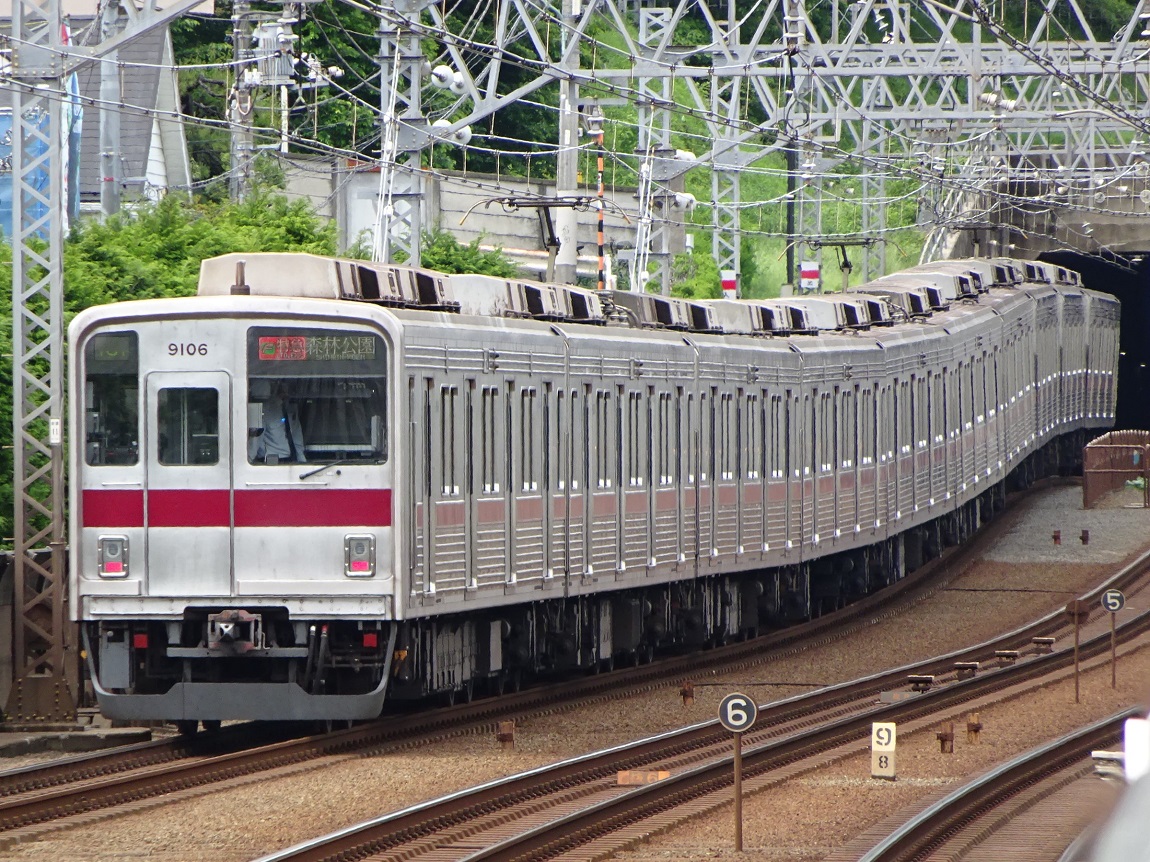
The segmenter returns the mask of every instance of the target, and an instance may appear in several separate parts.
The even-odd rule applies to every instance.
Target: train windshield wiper
[[[348,463],[352,459],[345,458],[341,458],[323,464],[308,471],[300,474],[298,478],[302,480],[318,474],[330,468]]]
[[[310,470],[300,474],[298,478],[301,480],[317,475],[330,468],[348,464],[378,464],[383,463],[384,457],[382,454],[377,454],[372,457],[367,459],[355,457],[345,457],[333,460],[319,465]]]

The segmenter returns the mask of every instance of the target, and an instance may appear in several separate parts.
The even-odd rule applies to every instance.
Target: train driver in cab
[[[295,406],[287,396],[285,384],[266,379],[253,379],[251,383],[249,402],[249,462],[272,464],[302,462],[306,460],[304,453],[303,436]],[[260,414],[257,421],[251,412],[253,408]]]

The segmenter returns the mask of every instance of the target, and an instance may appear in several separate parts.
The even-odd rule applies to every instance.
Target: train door
[[[814,395],[809,391],[803,393],[801,405],[796,401],[796,420],[799,444],[795,448],[796,458],[795,462],[797,482],[796,491],[798,507],[801,514],[796,532],[790,534],[801,546],[810,541],[817,532],[815,520],[815,490],[814,485],[818,470],[817,437],[819,431],[815,416],[817,389]]]
[[[590,439],[588,448],[592,459],[588,492],[588,519],[590,526],[588,545],[589,567],[597,576],[615,572],[618,564],[618,520],[619,503],[616,485],[618,469],[617,437],[618,407],[612,389],[601,389],[594,392],[590,405],[591,413]]]
[[[714,533],[713,546],[721,557],[738,553],[739,544],[740,464],[739,453],[740,439],[739,420],[742,412],[740,404],[744,393],[739,389],[737,397],[729,392],[714,395],[715,423],[715,457],[714,472],[715,489],[714,506]]]
[[[449,384],[435,385],[433,380],[427,379],[425,415],[428,463],[426,469],[430,480],[425,484],[430,521],[427,536],[427,553],[429,576],[437,592],[452,591],[457,593],[471,585],[467,564],[467,505],[465,500],[462,413],[464,406],[459,385]]]
[[[410,522],[409,527],[410,544],[408,556],[409,562],[409,590],[413,596],[428,589],[428,576],[427,553],[429,477],[426,472],[428,433],[421,429],[424,419],[426,405],[418,399],[415,376],[408,379],[407,430],[409,475]]]
[[[509,468],[506,444],[506,423],[503,393],[499,385],[481,384],[473,387],[471,427],[474,441],[469,502],[470,579],[472,585],[479,588],[506,585],[509,574],[507,550],[507,516],[506,487]]]
[[[801,483],[802,467],[805,456],[803,450],[803,426],[798,395],[788,390],[784,400],[784,474],[786,478],[785,513],[783,521],[785,528],[783,543],[785,550],[789,552],[796,542],[801,547],[803,521]]]
[[[578,388],[571,388],[568,414],[570,434],[563,434],[565,439],[561,445],[565,447],[563,461],[568,528],[562,540],[567,543],[567,571],[571,577],[577,575],[581,578],[588,573],[589,558],[588,551],[590,520],[588,515],[589,473],[591,458],[589,450],[589,421],[590,387],[586,387],[582,397]]]
[[[715,516],[716,424],[716,411],[717,387],[713,387],[700,393],[700,423],[699,468],[699,558],[714,559],[718,554],[715,537]]]
[[[681,505],[683,525],[680,532],[682,550],[685,558],[699,561],[699,432],[696,422],[696,408],[695,395],[689,392],[680,404],[685,405],[680,414],[680,431],[683,444],[683,466],[681,486],[681,497],[683,501]]]
[[[540,489],[542,437],[540,427],[540,397],[538,387],[526,386],[518,389],[514,398],[514,415],[511,424],[513,445],[510,450],[512,456],[509,477],[510,560],[512,564],[512,581],[540,580],[544,573],[543,550],[546,536],[544,514],[545,498]],[[509,402],[513,399],[509,388]]]
[[[222,371],[199,372],[151,372],[146,377],[145,399],[147,566],[149,596],[227,596],[233,594],[232,511],[231,379]]]
[[[875,422],[877,446],[876,479],[875,487],[876,511],[875,520],[887,528],[893,519],[895,494],[893,492],[897,476],[894,463],[894,440],[895,434],[894,393],[893,386],[885,383],[877,390]]]
[[[650,537],[650,565],[674,563],[680,560],[680,542],[681,520],[679,513],[681,497],[674,489],[680,479],[677,462],[681,449],[677,439],[681,428],[676,398],[681,398],[681,387],[675,396],[668,392],[658,392],[657,397],[657,409],[652,418],[655,428],[652,445],[652,503],[649,523]]]

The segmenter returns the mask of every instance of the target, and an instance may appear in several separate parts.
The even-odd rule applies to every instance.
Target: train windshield
[[[103,333],[96,335],[87,342],[84,353],[85,377],[84,403],[85,460],[88,465],[135,465],[138,461],[139,417],[139,393],[137,336],[134,331]]]
[[[386,346],[379,336],[365,331],[258,327],[248,330],[248,459],[251,464],[354,462],[381,462],[387,458]]]

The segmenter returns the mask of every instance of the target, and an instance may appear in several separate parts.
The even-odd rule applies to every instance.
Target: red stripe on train
[[[234,495],[235,523],[236,527],[392,526],[392,502],[390,489],[285,489],[281,490],[237,490]],[[154,490],[148,493],[147,522],[150,527],[183,527],[230,526],[229,493],[225,490]],[[140,490],[85,490],[82,495],[83,527],[128,528],[144,526],[144,492]]]
[[[229,527],[231,518],[229,494],[228,490],[151,490],[147,497],[148,527]]]
[[[87,527],[116,527],[123,528],[142,527],[144,523],[143,491],[139,490],[83,490],[81,500],[83,525]]]
[[[392,525],[392,495],[390,489],[302,489],[298,490],[235,490],[235,526],[240,527],[372,526],[387,527]]]

